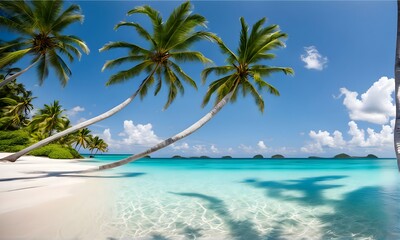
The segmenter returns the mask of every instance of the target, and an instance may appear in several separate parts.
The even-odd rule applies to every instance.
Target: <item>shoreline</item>
[[[108,214],[107,204],[110,200],[109,191],[110,181],[105,180],[109,177],[98,173],[82,174],[72,174],[67,172],[83,170],[93,167],[78,160],[67,160],[51,159],[43,157],[24,156],[15,162],[0,162],[0,239],[95,239],[102,238],[99,225]],[[0,157],[6,156],[10,153],[0,153]]]

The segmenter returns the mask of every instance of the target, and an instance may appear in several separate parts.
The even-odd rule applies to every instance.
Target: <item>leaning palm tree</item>
[[[395,66],[395,87],[396,109],[396,116],[394,130],[394,146],[397,159],[398,170],[400,171],[400,98],[399,94],[400,84],[400,0],[398,0],[397,3],[397,38],[396,45]]]
[[[149,44],[149,48],[142,47],[128,42],[112,42],[105,45],[100,51],[122,48],[127,49],[130,53],[126,56],[106,62],[102,70],[112,68],[123,63],[136,62],[140,62],[129,69],[118,72],[111,76],[107,84],[108,85],[124,82],[144,72],[148,74],[140,84],[138,88],[130,97],[120,104],[108,111],[100,115],[76,125],[68,130],[58,133],[14,154],[3,158],[3,160],[15,161],[23,155],[36,148],[40,147],[61,137],[105,119],[117,113],[129,104],[139,94],[142,98],[146,95],[149,88],[156,84],[155,91],[155,95],[159,92],[163,84],[167,85],[169,89],[168,98],[164,108],[167,108],[174,100],[179,91],[183,95],[184,89],[181,80],[196,88],[194,80],[183,71],[177,62],[190,61],[211,62],[202,53],[195,51],[190,51],[189,48],[196,42],[203,39],[211,40],[216,38],[215,34],[205,31],[194,31],[198,27],[205,27],[206,20],[203,16],[191,13],[191,6],[189,2],[185,2],[176,8],[164,23],[161,17],[160,13],[149,6],[143,6],[137,7],[129,11],[127,15],[138,14],[143,14],[149,17],[152,23],[153,32],[151,33],[137,23],[131,22],[122,22],[116,25],[116,29],[123,26],[133,27],[140,37],[144,38]]]
[[[39,80],[41,85],[49,73],[49,67],[53,68],[57,75],[60,82],[64,87],[67,84],[71,71],[60,55],[64,55],[72,62],[75,56],[80,59],[81,55],[79,48],[88,55],[89,50],[85,43],[78,37],[71,35],[61,35],[63,31],[74,22],[82,22],[84,18],[80,11],[80,7],[74,4],[69,6],[65,11],[62,11],[63,0],[40,0],[38,1],[0,1],[0,29],[2,28],[17,33],[20,37],[7,43],[2,43],[0,47],[0,69],[17,61],[27,55],[32,55],[31,65],[16,74],[12,75],[0,82],[0,88],[15,79],[35,65],[37,65]]]
[[[216,102],[212,110],[199,120],[188,128],[172,137],[165,140],[151,148],[143,152],[119,161],[97,167],[88,171],[93,171],[114,168],[141,158],[167,146],[191,134],[203,126],[229,102],[234,102],[241,91],[245,97],[249,93],[255,100],[256,104],[262,113],[264,109],[264,101],[260,92],[265,90],[274,95],[279,95],[279,91],[270,84],[263,80],[263,77],[268,77],[271,73],[278,72],[282,72],[286,74],[294,74],[293,69],[286,67],[275,67],[259,64],[260,61],[273,59],[276,56],[270,52],[285,45],[282,41],[287,35],[281,32],[277,25],[263,26],[266,20],[265,17],[254,24],[250,33],[245,20],[241,18],[241,29],[239,45],[237,53],[235,53],[231,50],[220,40],[217,41],[223,53],[227,54],[227,65],[207,68],[202,72],[203,83],[211,72],[223,76],[210,84],[203,101],[203,107],[207,104],[213,94],[216,94]]]

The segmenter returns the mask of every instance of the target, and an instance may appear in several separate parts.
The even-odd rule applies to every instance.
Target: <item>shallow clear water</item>
[[[367,160],[363,159],[342,160],[326,159],[320,160],[298,159],[271,160],[233,159],[187,159],[183,160],[163,159],[146,159],[112,170],[123,177],[116,179],[112,194],[115,200],[112,204],[113,216],[101,226],[101,230],[107,233],[111,239],[241,239],[245,240],[272,239],[400,239],[400,176],[394,159]],[[99,162],[106,162],[124,157],[121,155],[97,156]]]

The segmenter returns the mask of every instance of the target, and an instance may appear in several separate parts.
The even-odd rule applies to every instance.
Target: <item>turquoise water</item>
[[[367,160],[363,159],[340,160],[328,159],[319,160],[299,159],[269,160],[237,159],[186,159],[182,160],[166,159],[144,159],[110,171],[119,175],[112,193],[115,199],[112,204],[112,217],[100,227],[113,239],[239,239],[243,240],[274,239],[400,239],[400,176],[394,159]],[[123,155],[100,155],[90,161],[96,164],[107,162],[124,157]]]

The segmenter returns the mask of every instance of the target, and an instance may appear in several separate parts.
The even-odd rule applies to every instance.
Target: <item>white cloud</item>
[[[149,123],[144,125],[140,124],[135,125],[132,120],[125,120],[124,123],[124,132],[123,130],[124,135],[122,136],[125,136],[122,141],[127,145],[132,145],[151,146],[160,142],[161,140],[159,137],[155,135],[154,131],[152,129],[152,124]]]
[[[264,142],[265,141],[259,141],[257,145],[261,150],[266,150],[267,148],[267,147]]]
[[[99,136],[104,139],[109,146],[110,150],[118,150],[131,151],[135,149],[146,147],[151,147],[163,140],[157,136],[154,132],[152,128],[152,124],[149,123],[144,125],[140,124],[135,125],[131,120],[125,120],[123,124],[124,128],[123,132],[119,133],[118,136],[123,137],[119,139],[114,139],[109,128],[105,129]]]
[[[171,147],[172,149],[177,150],[188,150],[190,147],[188,143],[185,142],[180,145],[172,144]]]
[[[77,115],[80,112],[86,111],[84,110],[86,109],[80,106],[75,106],[75,107],[71,109],[66,111],[66,115],[69,117],[73,117]]]
[[[315,46],[304,47],[306,53],[301,55],[301,60],[306,63],[305,68],[309,69],[322,70],[325,68],[328,61],[328,59],[327,57],[323,57],[316,48]]]
[[[197,144],[199,145],[194,145],[192,148],[194,149],[194,153],[199,154],[203,154],[208,153],[207,149],[205,145],[201,145]]]
[[[388,77],[382,77],[372,85],[365,93],[361,94],[361,98],[358,98],[359,93],[350,91],[344,87],[340,89],[341,94],[345,96],[343,102],[349,112],[350,120],[358,120],[365,121],[377,124],[384,124],[388,122],[390,117],[395,117],[395,104],[392,95],[394,91],[394,78],[389,79]]]
[[[214,153],[218,153],[219,152],[218,148],[214,145],[211,145],[210,150]]]
[[[352,121],[348,123],[349,128],[348,132],[349,138],[347,141],[343,139],[343,135],[340,131],[336,131],[332,134],[326,131],[319,130],[318,132],[310,131],[309,135],[312,140],[313,141],[301,148],[301,152],[312,153],[323,153],[325,148],[338,149],[343,149],[352,150],[356,148],[376,148],[377,150],[381,150],[385,148],[393,148],[393,137],[394,119],[390,121],[390,125],[382,125],[380,132],[375,132],[375,130],[371,128],[367,128],[367,130],[361,129],[358,126],[356,122]]]

